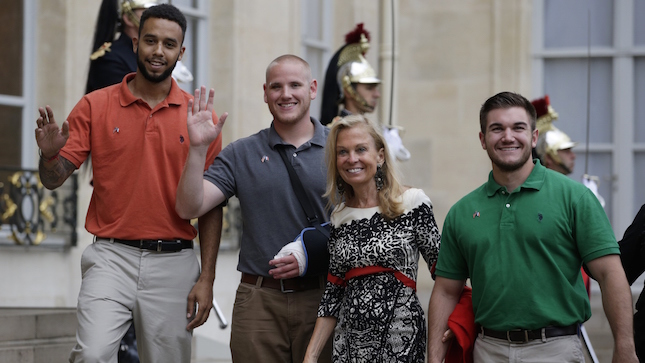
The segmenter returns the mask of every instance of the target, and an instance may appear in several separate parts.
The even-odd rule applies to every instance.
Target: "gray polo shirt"
[[[272,126],[248,137],[236,141],[225,147],[205,173],[203,178],[211,182],[221,190],[227,199],[234,195],[239,199],[243,223],[238,270],[245,273],[267,276],[271,267],[268,263],[283,246],[293,240],[304,227],[308,226],[307,218],[293,190],[287,170],[277,150],[275,145],[286,145],[287,155],[306,190],[317,214],[321,219],[328,220],[328,213],[325,208],[328,199],[321,197],[325,193],[326,179],[326,166],[324,160],[324,147],[329,130],[316,120],[310,118],[315,127],[314,137],[298,148],[284,142]]]

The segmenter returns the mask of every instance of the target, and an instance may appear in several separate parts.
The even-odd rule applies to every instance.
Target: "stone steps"
[[[74,308],[50,309],[26,308],[0,308],[0,362],[7,363],[58,363],[67,361],[70,352],[75,343],[76,321],[76,312]]]

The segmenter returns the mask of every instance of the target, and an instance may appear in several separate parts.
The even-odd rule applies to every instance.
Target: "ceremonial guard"
[[[96,25],[93,47],[93,52],[90,57],[90,65],[86,88],[86,93],[121,82],[125,75],[136,71],[137,66],[136,55],[133,49],[132,38],[137,36],[139,28],[139,20],[143,11],[158,2],[151,0],[104,0],[101,5]]]
[[[364,56],[370,46],[370,33],[364,29],[363,23],[359,23],[353,30],[345,35],[345,43],[333,56],[326,71],[321,110],[321,124],[326,125],[331,123],[338,117],[342,117],[352,114],[364,114],[374,112],[381,94],[379,88],[381,81],[377,76],[375,71]],[[403,145],[399,133],[400,128],[390,125],[381,124],[383,133],[390,150],[392,157],[400,161],[408,160],[411,155]]]
[[[548,168],[559,172],[566,175],[573,173],[576,155],[572,149],[577,143],[572,141],[568,135],[557,128],[553,126],[553,122],[558,119],[558,115],[551,106],[549,96],[545,94],[545,97],[531,101],[537,112],[537,117],[536,126],[539,134],[534,156],[540,159],[541,163]]]

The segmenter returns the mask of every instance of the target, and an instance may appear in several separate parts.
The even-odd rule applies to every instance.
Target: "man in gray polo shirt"
[[[222,150],[206,173],[202,175],[207,147],[220,133],[226,116],[222,117],[216,125],[206,117],[212,109],[214,90],[206,97],[205,87],[195,94],[195,105],[189,104],[188,131],[191,147],[178,189],[176,207],[178,214],[185,218],[192,218],[203,214],[235,195],[240,201],[243,223],[243,229],[238,269],[243,275],[238,288],[233,312],[231,336],[231,348],[233,360],[239,362],[301,362],[314,327],[318,307],[325,285],[325,276],[299,277],[298,264],[293,255],[275,259],[274,256],[309,223],[293,189],[287,171],[278,151],[282,147],[286,149],[288,158],[302,182],[318,216],[329,219],[325,207],[326,201],[322,196],[325,192],[326,168],[324,161],[324,146],[329,130],[310,116],[309,107],[317,92],[317,84],[306,61],[293,55],[283,55],[270,63],[266,71],[264,98],[274,119],[270,127],[248,137],[235,141]],[[319,362],[331,362],[331,344],[328,344]]]

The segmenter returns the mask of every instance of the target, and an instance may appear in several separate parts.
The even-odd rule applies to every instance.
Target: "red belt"
[[[364,267],[354,268],[348,271],[345,275],[345,279],[335,276],[330,273],[328,275],[327,280],[332,283],[336,285],[342,286],[346,286],[346,281],[356,277],[380,273],[386,272],[393,273],[395,277],[405,285],[411,288],[416,292],[416,282],[401,272],[395,269],[378,266],[368,266]]]

